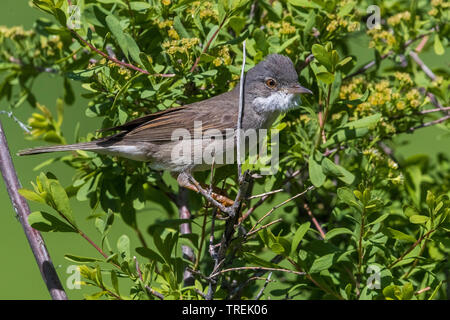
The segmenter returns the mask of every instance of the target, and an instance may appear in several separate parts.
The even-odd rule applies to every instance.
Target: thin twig
[[[363,66],[353,73],[345,77],[343,80],[346,80],[355,76],[361,74],[365,72],[376,64],[376,60],[374,60],[370,62]],[[429,34],[434,31],[433,27],[431,30],[424,34],[420,35],[417,37],[413,39],[409,40],[405,42],[403,47],[406,48],[417,40],[421,39],[425,37]],[[383,60],[388,57],[394,53],[393,51],[389,51],[389,52],[385,54],[380,57],[380,60]]]
[[[197,57],[194,63],[194,64],[190,70],[191,73],[196,69],[199,62],[202,54],[206,53],[206,52],[209,48],[212,42],[218,34],[222,28],[228,17],[226,14],[223,19],[218,28],[211,37],[203,49],[201,54]]]
[[[257,266],[258,267],[247,266],[243,266],[245,267],[239,267],[224,269],[217,272],[211,275],[210,278],[215,278],[217,275],[225,273],[234,271],[251,270],[255,270],[260,271],[258,270],[273,271],[277,271],[295,274],[299,275],[303,275],[307,274],[304,272],[300,272],[288,269],[280,268],[261,267]]]
[[[405,256],[409,253],[426,238],[432,233],[436,230],[434,229],[432,229],[422,236],[413,244],[398,258],[388,266],[388,269],[390,269],[405,258]]]
[[[417,291],[415,294],[415,295],[419,295],[425,292],[430,290],[432,288],[428,286],[429,287],[426,287]]]
[[[29,205],[24,198],[20,195],[18,191],[21,187],[10,155],[6,138],[0,120],[0,169],[5,182],[7,191],[19,221],[23,228],[26,236],[39,268],[42,277],[53,300],[67,300],[67,296],[59,279],[43,239],[39,231],[32,228],[29,224],[27,219],[30,213]]]
[[[258,293],[255,299],[255,300],[259,300],[261,297],[268,284],[270,281],[271,275],[272,277],[272,272],[270,272],[263,286],[259,292]]]
[[[188,190],[184,188],[180,188],[177,199],[177,203],[179,214],[179,219],[187,219],[187,220],[191,219],[191,214],[188,207]],[[182,245],[182,253],[184,258],[194,263],[197,263],[193,249],[189,246],[185,245]],[[184,285],[186,286],[190,286],[194,284],[194,278],[190,272],[186,268],[183,275]],[[189,222],[187,222],[180,225],[180,234],[184,235],[192,233],[191,226]]]
[[[308,55],[303,63],[299,68],[298,66],[298,72],[300,72],[310,64],[314,58],[315,58],[313,54],[309,54],[311,55]]]
[[[423,62],[415,51],[411,51],[409,54],[413,60],[417,63],[424,72],[431,80],[435,81],[437,77],[425,63]]]
[[[435,120],[433,121],[427,122],[417,126],[409,129],[409,133],[411,133],[418,129],[422,128],[427,127],[441,123],[449,119],[450,119],[450,114],[448,115],[443,117]]]
[[[279,189],[271,191],[256,195],[251,196],[246,199],[249,200],[257,198],[265,197],[269,195],[270,195],[284,191],[286,190],[284,188],[280,188],[282,189]]]
[[[150,73],[149,72],[145,70],[128,63],[118,60],[118,59],[107,54],[98,49],[90,43],[87,41],[79,34],[73,29],[68,26],[67,25],[68,30],[80,41],[85,45],[89,47],[91,50],[95,52],[118,65],[137,71],[144,74],[150,75]],[[152,74],[152,76],[159,77],[175,77],[175,74]],[[71,2],[72,1],[68,0],[68,4],[71,5]]]
[[[420,115],[431,113],[443,111],[450,111],[450,107],[440,107],[442,108],[429,109],[420,111],[419,114],[422,114]]]
[[[249,214],[250,215],[260,206],[272,195],[276,193],[267,192],[269,193],[261,195],[261,199],[258,200],[258,202],[245,212],[245,213],[239,220],[239,224],[242,224],[243,221],[248,218]],[[298,169],[300,170],[297,170],[289,176],[284,179],[282,183],[282,186],[286,184],[292,179],[301,173],[302,170]],[[247,198],[249,199],[252,198],[252,197]],[[281,190],[285,190],[283,189],[278,189]],[[253,197],[253,198],[254,198],[257,196]]]
[[[145,287],[148,292],[152,295],[153,295],[162,300],[164,300],[164,295],[153,289],[147,285],[145,285],[143,278],[142,273],[140,269],[139,264],[136,257],[134,255],[133,259],[134,257],[136,271],[138,272],[139,279],[141,280]]]
[[[315,188],[313,187],[315,186],[311,186],[307,188],[307,189],[300,193],[286,200],[270,209],[267,213],[260,218],[251,229],[249,232],[250,233],[267,217],[277,209],[282,206],[289,202],[294,200],[299,197],[305,194],[309,191]]]
[[[325,234],[323,230],[317,220],[314,216],[311,210],[306,201],[305,200],[303,207],[304,205],[304,208],[307,212],[315,227],[319,233],[323,241],[325,238]]]
[[[263,229],[265,229],[274,224],[282,221],[282,219],[280,218],[271,222],[256,229],[247,233],[245,236],[245,238],[247,238],[258,232]]]
[[[21,128],[23,130],[27,133],[29,134],[31,133],[30,128],[30,127],[25,124],[19,120],[19,119],[15,117],[12,111],[10,111],[0,110],[0,114],[5,114],[10,118],[14,120]]]

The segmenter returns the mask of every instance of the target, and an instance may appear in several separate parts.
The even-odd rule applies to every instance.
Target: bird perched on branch
[[[239,113],[239,103],[240,95],[238,85],[233,90],[205,100],[179,107],[169,109],[144,116],[126,123],[103,131],[117,131],[117,133],[94,141],[65,145],[45,146],[21,151],[17,154],[21,156],[60,151],[83,150],[148,162],[151,168],[157,170],[167,170],[177,175],[179,185],[198,192],[201,187],[192,177],[192,172],[210,169],[212,163],[207,163],[204,158],[204,149],[213,150],[216,164],[220,165],[218,158],[230,152],[234,154],[236,148],[235,135]],[[312,94],[312,92],[299,84],[297,73],[290,58],[277,54],[272,54],[249,70],[245,77],[243,102],[242,131],[268,129],[278,115],[297,107],[300,103],[299,94]],[[232,201],[214,192],[211,196],[227,205],[231,205]]]

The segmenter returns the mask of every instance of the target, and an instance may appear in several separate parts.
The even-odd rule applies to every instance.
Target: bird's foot
[[[197,182],[193,176],[189,173],[183,172],[178,175],[177,181],[180,186],[196,192],[201,194],[210,202],[224,212],[227,212],[226,208],[233,206],[234,201],[225,196],[218,193],[217,189],[213,188],[214,191],[207,187],[202,186],[199,182]]]

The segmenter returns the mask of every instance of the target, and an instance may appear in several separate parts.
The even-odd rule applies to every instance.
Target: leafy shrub
[[[4,76],[0,85],[0,98],[9,100],[13,111],[27,102],[35,108],[28,121],[31,132],[26,138],[64,144],[63,107],[74,103],[73,81],[81,82],[89,103],[84,111],[86,117],[100,118],[101,128],[111,127],[152,112],[205,99],[229,90],[238,83],[243,56],[242,43],[246,39],[247,70],[272,52],[290,56],[298,71],[301,84],[314,91],[314,96],[303,97],[303,107],[279,118],[275,126],[280,130],[280,165],[275,175],[252,177],[245,205],[235,220],[222,216],[198,195],[189,192],[190,202],[183,201],[183,193],[172,187],[172,178],[152,170],[144,163],[79,151],[54,157],[39,168],[61,161],[73,168],[73,183],[64,188],[52,173],[40,173],[32,190],[22,189],[22,196],[49,206],[48,212],[33,212],[29,218],[30,225],[42,232],[77,232],[99,251],[98,257],[81,257],[69,252],[65,258],[78,264],[85,285],[98,287],[98,292],[86,298],[137,299],[271,298],[305,299],[445,299],[448,282],[450,161],[442,154],[434,166],[426,155],[398,160],[394,155],[393,136],[436,124],[448,132],[449,71],[443,68],[432,71],[420,60],[418,53],[429,49],[442,56],[448,43],[449,19],[448,3],[443,1],[378,1],[382,23],[376,28],[367,28],[369,1],[335,0],[246,1],[242,0],[198,1],[187,0],[137,1],[126,0],[78,1],[81,28],[76,27],[76,15],[69,15],[69,4],[76,1],[50,0],[32,0],[33,5],[44,13],[31,30],[0,27],[0,71]],[[33,81],[43,72],[55,74],[64,84],[64,95],[57,101],[58,113],[56,117],[37,101],[33,93]],[[240,188],[235,169],[225,167],[197,176],[204,182],[212,181],[234,196]],[[90,239],[75,222],[86,217],[70,208],[69,197],[88,202],[92,210],[91,217],[100,235]],[[152,202],[161,203],[166,210],[144,235],[135,214]],[[130,243],[130,235],[123,234],[112,247],[107,233],[122,220],[141,241],[140,245]],[[353,41],[367,42],[375,57],[371,63],[349,53]],[[190,220],[170,218],[171,203],[190,213]],[[131,292],[120,291],[118,277],[130,282]],[[77,139],[87,141],[104,136],[101,131]],[[444,113],[442,118],[426,122],[426,114]],[[261,168],[244,163],[243,168],[255,171]],[[391,61],[389,67],[382,67],[382,61]]]

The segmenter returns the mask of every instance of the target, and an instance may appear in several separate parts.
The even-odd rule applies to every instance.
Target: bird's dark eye
[[[265,83],[268,87],[272,89],[276,87],[277,83],[274,79],[270,78],[266,80]]]

